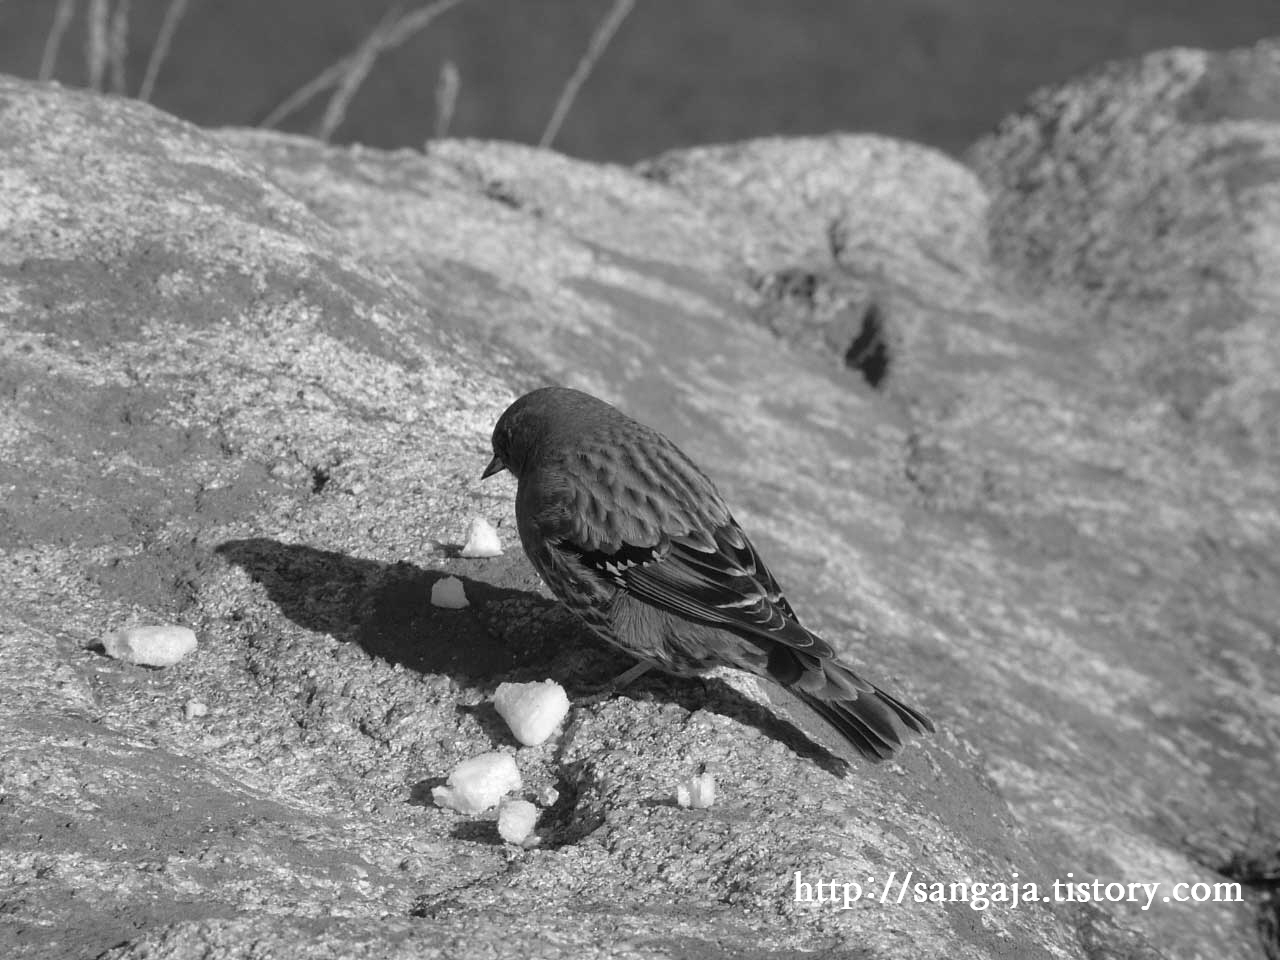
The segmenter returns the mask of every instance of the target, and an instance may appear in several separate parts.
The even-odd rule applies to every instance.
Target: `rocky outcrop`
[[[1273,900],[1280,774],[1279,347],[1273,284],[1278,129],[1265,94],[1280,84],[1275,46],[1229,55],[1173,50],[1039,95],[960,163],[920,147],[864,135],[765,141],[684,151],[624,170],[508,144],[446,141],[423,153],[338,149],[283,135],[198,129],[137,103],[14,80],[0,81],[0,680],[0,946],[11,956],[474,956],[707,956],[807,950],[898,956],[1261,956]],[[844,772],[739,684],[649,677],[611,699],[582,699],[625,665],[549,601],[517,548],[508,480],[480,484],[492,422],[518,391],[549,380],[592,390],[669,434],[712,473],[811,627],[937,720],[939,732],[889,764]],[[492,823],[436,809],[429,793],[462,758],[516,745],[486,700],[500,681],[557,678],[579,699],[561,736],[515,753],[529,795],[543,807],[539,848],[504,847]],[[1126,902],[920,903],[880,891],[909,872],[916,883],[1126,884]],[[175,666],[156,671],[105,657],[102,636],[131,623],[172,623],[193,628],[201,646]],[[456,546],[474,515],[497,522],[508,552],[496,560],[462,560]],[[717,776],[718,802],[705,812],[674,805],[674,783],[704,766]],[[853,905],[798,901],[799,883],[862,883],[869,895]],[[1175,884],[1241,883],[1239,902],[1175,902]],[[433,609],[430,585],[445,574],[463,579],[471,607]]]

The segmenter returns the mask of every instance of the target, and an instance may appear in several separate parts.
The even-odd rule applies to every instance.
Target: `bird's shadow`
[[[572,698],[597,693],[635,662],[599,641],[562,607],[519,585],[531,583],[532,572],[524,559],[506,556],[484,560],[466,560],[443,554],[441,568],[424,568],[405,562],[391,564],[264,538],[224,541],[214,551],[262,585],[283,614],[299,626],[359,645],[370,654],[423,674],[446,674],[459,683],[490,691],[503,681],[558,680]],[[692,710],[706,708],[750,725],[839,777],[847,771],[848,762],[815,742],[798,727],[722,682],[672,677],[651,671],[619,694],[637,699],[648,697]],[[431,604],[432,585],[450,575],[462,581],[469,608],[448,610]],[[496,740],[506,739],[506,728],[490,704],[480,708],[466,707]]]

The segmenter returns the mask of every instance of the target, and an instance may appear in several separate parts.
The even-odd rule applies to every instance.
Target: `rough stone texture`
[[[1280,47],[1223,55],[1174,50],[1041,95],[971,154],[972,170],[920,147],[862,135],[758,142],[672,153],[630,171],[505,144],[449,141],[424,154],[341,149],[253,131],[202,131],[139,104],[11,80],[0,80],[0,820],[0,954],[17,957],[510,956],[1261,957],[1273,914],[1280,772],[1280,476],[1275,255]],[[479,482],[492,422],[517,391],[549,379],[595,391],[670,434],[716,478],[809,623],[936,719],[940,732],[886,765],[847,771],[736,685],[647,677],[621,695],[575,707],[557,739],[518,751],[487,699],[499,682],[557,678],[579,699],[626,666],[546,600],[514,539],[510,481]],[[795,871],[810,879],[882,883],[892,870],[925,882],[1076,881],[1245,883],[1242,903],[964,905],[865,901],[848,910],[793,900]],[[493,748],[514,750],[529,796],[544,807],[538,849],[504,847],[492,822],[435,809],[429,793],[458,761]],[[105,631],[144,622],[182,622],[200,636],[197,654],[160,671],[109,661],[98,646]],[[473,515],[497,522],[509,552],[493,560],[460,559],[458,546]],[[718,803],[705,812],[677,808],[673,787],[704,765],[716,775]],[[460,576],[473,606],[454,612],[429,605],[431,583]]]

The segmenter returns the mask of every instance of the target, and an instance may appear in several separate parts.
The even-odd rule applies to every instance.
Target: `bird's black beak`
[[[481,475],[481,480],[486,479],[507,469],[496,454]]]

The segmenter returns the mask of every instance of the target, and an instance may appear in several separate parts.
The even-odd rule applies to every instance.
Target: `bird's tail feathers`
[[[772,651],[769,660],[769,674],[789,690],[867,759],[877,762],[887,759],[903,746],[906,733],[923,734],[934,730],[933,724],[926,716],[871,683],[836,661],[807,656],[791,648],[780,647]]]
[[[933,731],[932,723],[923,715],[873,686],[872,691],[862,693],[854,700],[825,700],[801,690],[793,691],[800,699],[864,757],[874,763],[891,758],[905,743],[904,729],[914,733]]]

